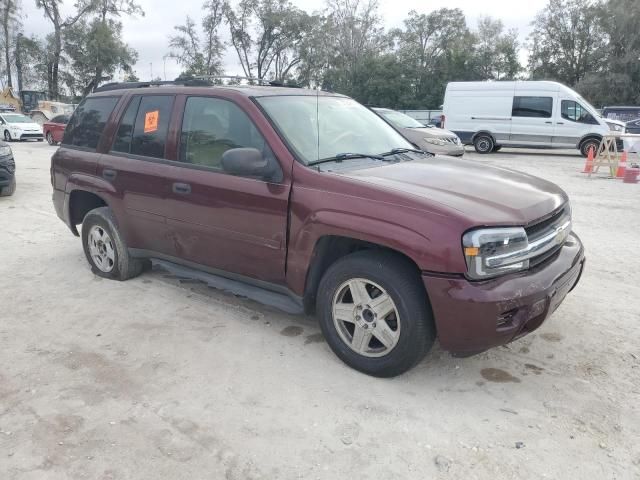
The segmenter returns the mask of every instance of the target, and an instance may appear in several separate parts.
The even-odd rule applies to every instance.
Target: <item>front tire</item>
[[[116,225],[115,219],[109,207],[100,207],[88,212],[84,218],[82,225],[82,238],[83,248],[87,259],[92,268],[93,273],[101,277],[123,281],[140,275],[148,264],[147,260],[134,258],[129,254],[125,243]]]
[[[589,139],[591,140],[586,140],[580,147],[580,151],[583,157],[588,157],[589,150],[593,148],[594,158],[597,153],[600,145],[600,141],[596,139]]]
[[[475,137],[474,142],[474,146],[477,153],[483,154],[487,154],[492,152],[494,148],[495,144],[493,139],[490,135],[486,134],[480,134]]]
[[[14,177],[10,185],[6,187],[0,188],[0,196],[10,196],[14,194],[16,189],[16,181],[15,177]]]
[[[4,137],[5,141],[10,142],[12,141],[12,138],[10,132],[7,130],[5,130],[4,133]]]
[[[391,377],[399,375],[415,366],[431,348],[435,338],[435,328],[426,293],[419,274],[414,266],[407,260],[393,253],[380,250],[368,250],[354,253],[342,258],[329,267],[319,285],[317,307],[322,331],[327,342],[336,355],[349,366],[364,373],[379,377]]]
[[[47,143],[52,146],[55,145],[55,144],[52,133],[51,132],[47,132],[46,137]]]

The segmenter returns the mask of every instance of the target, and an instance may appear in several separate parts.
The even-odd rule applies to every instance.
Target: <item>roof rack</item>
[[[243,80],[255,85],[295,88],[301,88],[301,86],[294,84],[286,84],[281,82],[238,76],[212,75],[203,75],[199,76],[195,76],[182,79],[179,78],[171,81],[164,81],[120,82],[114,82],[103,85],[95,89],[94,92],[101,92],[125,89],[145,88],[154,86],[173,85],[190,86],[194,87],[224,85],[221,82],[216,84],[215,80],[234,80],[239,82]]]

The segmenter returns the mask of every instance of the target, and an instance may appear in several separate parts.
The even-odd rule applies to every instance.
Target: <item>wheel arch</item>
[[[96,208],[102,207],[104,206],[109,207],[107,201],[101,196],[94,192],[78,188],[75,188],[69,192],[68,199],[68,204],[67,208],[68,212],[69,226],[74,235],[79,236],[77,225],[81,223],[88,212]]]
[[[346,236],[328,234],[318,238],[314,246],[310,264],[307,272],[303,297],[303,304],[305,313],[312,314],[315,310],[318,287],[323,276],[331,265],[342,258],[354,252],[365,250],[380,250],[391,253],[400,258],[415,269],[416,274],[420,275],[421,270],[415,260],[401,251],[381,244]],[[428,298],[428,294],[425,288],[425,293]]]
[[[496,138],[494,134],[491,131],[487,130],[479,130],[472,135],[471,140],[472,144],[473,144],[478,136],[483,135],[487,135],[491,137],[495,145],[496,143]]]
[[[595,133],[590,133],[585,135],[578,141],[577,147],[579,149],[581,149],[583,144],[587,141],[590,140],[596,140],[601,143],[603,137],[599,134]]]

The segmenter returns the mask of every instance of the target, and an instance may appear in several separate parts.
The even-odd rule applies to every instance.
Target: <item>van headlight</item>
[[[529,248],[527,235],[525,229],[521,227],[511,227],[507,228],[486,228],[469,231],[463,237],[462,241],[468,270],[467,275],[470,279],[479,280],[527,269],[529,265],[529,259],[521,258],[527,256]]]
[[[610,130],[618,132],[623,132],[624,128],[624,127],[618,124],[606,122],[610,129]]]

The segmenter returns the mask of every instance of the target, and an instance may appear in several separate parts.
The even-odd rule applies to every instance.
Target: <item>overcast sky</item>
[[[168,51],[168,37],[173,31],[173,26],[184,22],[184,18],[189,15],[197,21],[201,16],[201,6],[204,0],[137,0],[145,12],[145,17],[129,18],[123,19],[123,40],[138,51],[139,58],[134,70],[140,79],[150,79],[151,75],[169,79],[177,77],[182,69],[171,59],[163,59]],[[469,27],[474,28],[479,17],[485,15],[501,19],[507,28],[517,28],[523,42],[530,31],[530,24],[535,14],[544,8],[549,0],[530,0],[524,1],[506,0],[379,0],[380,6],[379,12],[387,29],[401,25],[408,12],[413,9],[423,14],[441,8],[459,8],[464,11]],[[27,34],[45,35],[53,29],[35,5],[35,0],[22,0],[23,10],[23,23]],[[227,74],[238,74],[242,72],[234,51],[229,47],[223,60]],[[294,5],[309,12],[321,10],[324,5],[324,0],[291,0]],[[227,28],[223,24],[221,31],[223,39],[228,40]],[[65,0],[66,8],[73,6],[73,0]]]

